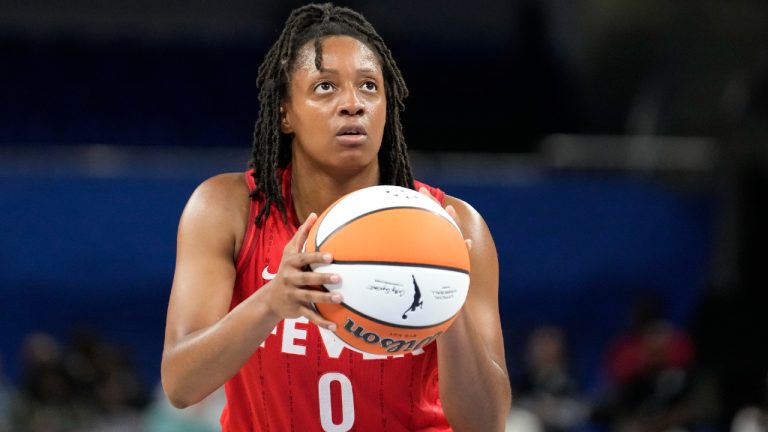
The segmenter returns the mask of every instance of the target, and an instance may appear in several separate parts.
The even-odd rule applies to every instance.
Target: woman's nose
[[[339,107],[339,111],[340,115],[353,116],[361,115],[364,111],[364,105],[362,100],[356,89],[347,89],[342,92]]]

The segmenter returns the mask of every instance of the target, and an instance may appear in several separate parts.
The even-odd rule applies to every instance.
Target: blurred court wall
[[[500,260],[500,305],[511,365],[519,369],[525,337],[536,326],[547,323],[562,325],[572,342],[575,369],[586,384],[597,385],[602,353],[608,342],[627,325],[627,312],[637,296],[654,293],[664,299],[671,318],[683,326],[690,320],[693,307],[710,278],[716,198],[702,189],[673,187],[648,176],[629,176],[623,173],[550,170],[508,157],[486,157],[416,153],[414,159],[417,176],[471,203],[483,214],[495,238]],[[37,330],[50,332],[65,342],[78,326],[95,329],[108,339],[131,348],[148,384],[158,379],[166,307],[173,273],[176,225],[187,198],[203,179],[218,172],[242,170],[245,158],[242,151],[122,149],[102,146],[69,148],[67,154],[54,148],[43,154],[28,150],[4,151],[0,189],[3,200],[0,223],[5,229],[0,241],[0,315],[3,319],[0,350],[8,373],[17,375],[19,349],[26,334]],[[42,156],[59,161],[53,165]]]

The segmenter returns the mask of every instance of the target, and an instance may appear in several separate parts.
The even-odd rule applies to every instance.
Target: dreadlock
[[[328,36],[350,36],[364,43],[377,54],[383,70],[386,99],[386,119],[381,148],[378,154],[381,183],[413,188],[413,178],[400,119],[400,111],[404,109],[404,100],[409,93],[390,51],[370,23],[360,14],[350,9],[326,4],[310,4],[293,10],[286,22],[281,34],[266,56],[258,70],[257,83],[259,90],[260,111],[255,126],[252,155],[248,166],[255,169],[253,175],[257,187],[251,198],[264,200],[255,222],[260,227],[267,216],[273,202],[287,221],[287,215],[277,168],[284,168],[290,163],[291,155],[290,145],[291,137],[280,130],[281,114],[278,107],[288,94],[289,82],[298,51],[308,42],[314,38],[315,66],[319,71],[322,63],[322,51],[321,38]]]

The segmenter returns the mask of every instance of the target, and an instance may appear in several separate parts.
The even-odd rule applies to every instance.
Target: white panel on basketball
[[[343,274],[342,283],[324,285],[328,290],[341,292],[345,305],[374,319],[396,325],[417,327],[434,325],[449,319],[458,312],[466,298],[469,282],[469,274],[462,272],[430,267],[380,264],[355,264],[333,263],[333,264],[313,266],[313,270],[319,272]],[[414,305],[416,293],[414,278],[419,288],[422,305],[411,310]]]
[[[436,202],[417,191],[401,187],[388,185],[382,185],[362,189],[351,193],[332,207],[325,216],[317,231],[316,244],[322,244],[330,234],[349,221],[370,212],[387,208],[402,207],[420,208],[434,212],[447,219],[458,230],[458,226],[446,211]]]

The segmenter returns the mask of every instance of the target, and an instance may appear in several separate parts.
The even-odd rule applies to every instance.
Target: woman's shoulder
[[[195,190],[190,197],[182,216],[182,223],[185,219],[197,227],[215,229],[219,231],[228,231],[240,237],[247,223],[250,206],[250,193],[246,180],[245,173],[223,173],[211,177],[203,181]]]
[[[205,180],[195,189],[190,198],[190,204],[198,204],[210,210],[220,209],[225,210],[230,209],[241,209],[245,203],[246,208],[250,198],[250,194],[244,173],[223,173],[211,177]]]
[[[205,180],[196,188],[195,193],[206,194],[213,194],[222,198],[232,198],[231,195],[239,196],[244,193],[248,194],[248,186],[246,180],[246,173],[240,172],[231,172],[214,175]]]

